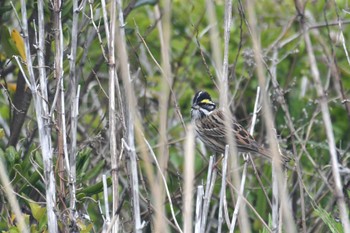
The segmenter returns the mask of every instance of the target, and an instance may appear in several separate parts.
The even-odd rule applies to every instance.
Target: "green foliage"
[[[316,216],[321,218],[328,227],[328,230],[333,233],[340,233],[344,232],[344,229],[342,227],[341,223],[337,222],[331,215],[331,214],[324,209],[318,206],[315,210],[315,214]]]
[[[0,47],[2,52],[5,52],[5,54],[6,58],[10,58],[14,55],[19,55],[18,51],[13,41],[9,32],[9,29],[5,25],[1,25],[0,30],[0,35],[1,47]]]
[[[34,218],[37,222],[38,223],[37,230],[39,231],[43,231],[47,229],[47,215],[46,208],[42,207],[39,205],[33,202],[30,202],[29,204],[31,211],[32,214]]]
[[[117,172],[119,180],[120,202],[120,226],[133,232],[133,206],[130,161],[126,147],[121,143],[128,132],[123,113],[125,106],[133,104],[126,101],[126,90],[123,85],[119,50],[120,40],[113,43],[116,50],[116,64],[110,64],[106,27],[101,1],[80,1],[80,9],[73,9],[73,1],[63,1],[61,12],[63,39],[63,72],[66,132],[59,123],[61,111],[58,107],[62,102],[57,93],[59,82],[55,78],[55,58],[56,50],[54,14],[51,4],[44,2],[45,40],[45,60],[49,98],[43,101],[52,112],[49,118],[52,139],[53,159],[57,196],[55,210],[59,220],[59,230],[65,232],[75,225],[80,232],[98,232],[102,229],[106,215],[104,207],[105,201],[112,205],[112,173]],[[287,167],[287,189],[290,193],[294,219],[297,224],[305,220],[309,232],[314,225],[326,231],[342,232],[341,225],[335,221],[336,210],[313,206],[333,206],[332,177],[328,139],[320,106],[320,98],[316,90],[304,33],[309,33],[321,80],[328,103],[339,161],[345,167],[349,167],[349,114],[345,106],[350,94],[350,72],[349,65],[339,33],[343,33],[345,41],[344,45],[348,46],[350,26],[345,20],[341,27],[325,24],[347,18],[346,2],[307,1],[303,15],[296,13],[295,1],[278,1],[262,0],[255,1],[254,8],[258,20],[257,28],[261,46],[268,95],[280,146],[299,158]],[[135,99],[136,119],[140,125],[142,133],[135,140],[140,185],[142,218],[146,223],[145,231],[152,232],[154,226],[155,200],[152,181],[163,188],[163,183],[158,180],[158,169],[144,144],[143,137],[149,142],[159,161],[166,160],[164,171],[178,221],[182,224],[184,168],[185,157],[184,142],[194,93],[199,90],[207,90],[218,105],[220,97],[218,77],[219,68],[215,63],[213,53],[218,50],[223,57],[225,1],[213,1],[217,24],[211,25],[206,0],[190,1],[173,0],[171,8],[169,48],[164,48],[164,32],[168,32],[164,20],[164,3],[156,0],[136,0],[134,5],[128,5],[131,1],[123,1],[128,61],[131,74],[130,78]],[[20,109],[23,99],[15,101],[19,93],[9,88],[10,83],[16,87],[21,71],[12,56],[20,56],[21,47],[15,44],[10,32],[14,29],[20,30],[16,13],[21,12],[20,2],[13,2],[15,10],[6,0],[0,3],[0,152],[0,158],[4,163],[18,202],[26,214],[25,218],[32,232],[47,232],[46,192],[43,156],[38,132],[37,117],[33,104],[26,109]],[[228,56],[230,70],[228,79],[230,108],[241,125],[250,127],[258,82],[251,33],[252,25],[248,25],[247,6],[243,4],[243,13],[240,8],[240,2],[232,1],[233,11]],[[244,195],[256,211],[247,208],[252,232],[269,232],[261,220],[271,226],[271,208],[262,189],[271,197],[271,167],[270,162],[256,158],[257,174],[250,165]],[[118,87],[115,113],[117,117],[117,161],[111,161],[109,139],[112,134],[109,130],[110,73],[108,69],[112,65],[116,65]],[[37,48],[38,27],[36,1],[27,1],[29,35],[35,78],[39,78]],[[73,82],[70,75],[71,47],[73,38],[77,38],[76,77],[76,85],[80,85],[78,124],[77,131],[72,126],[72,101],[76,93],[71,93]],[[0,186],[0,232],[19,232],[11,207],[8,203],[3,186]],[[69,215],[72,184],[67,172],[67,163],[59,133],[65,133],[69,162],[75,161],[76,174],[75,181],[77,222],[73,223]],[[195,186],[206,182],[209,151],[204,151],[197,145],[195,155]],[[259,113],[254,135],[259,143],[268,145],[263,108]],[[7,144],[13,132],[17,109],[25,114],[23,125],[18,132],[20,136],[14,147]],[[220,183],[218,178],[210,206],[214,223],[217,217],[220,189]],[[227,189],[228,211],[232,215],[237,194],[229,185]],[[164,67],[165,52],[170,56],[171,75],[165,77]],[[214,39],[220,42],[218,47],[213,47],[210,30],[217,26],[219,35]],[[168,198],[164,198],[165,217],[173,224]],[[166,133],[166,154],[161,154],[162,140],[160,133],[164,126]],[[72,34],[73,10],[78,14],[78,31]],[[163,98],[169,98],[165,113],[161,111],[160,103]],[[76,154],[71,153],[74,133],[77,139]],[[278,90],[272,81],[275,63]],[[107,175],[107,190],[103,188],[102,175]],[[160,124],[161,114],[166,114],[166,126]],[[341,179],[346,187],[350,187],[345,174]],[[107,2],[107,14],[110,15],[111,2]],[[164,88],[172,89],[169,94],[164,95]],[[301,174],[297,174],[295,165],[300,166]],[[306,205],[301,209],[301,194]],[[23,71],[27,73],[26,63],[22,63]],[[107,192],[108,200],[104,199],[103,190]],[[345,197],[349,197],[349,190],[344,190]],[[278,92],[283,92],[284,103]],[[258,174],[262,182],[262,188],[257,178]],[[118,166],[112,168],[112,162],[116,162]],[[220,175],[221,165],[216,165]],[[307,31],[302,30],[304,21]],[[303,215],[313,214],[302,219]],[[177,231],[170,227],[170,232]],[[216,231],[214,224],[211,230]]]

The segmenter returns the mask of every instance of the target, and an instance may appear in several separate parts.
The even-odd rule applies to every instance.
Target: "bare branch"
[[[206,228],[207,222],[207,218],[211,199],[215,183],[217,174],[217,170],[214,166],[214,156],[211,156],[209,160],[208,170],[207,175],[207,181],[205,189],[205,191],[203,199],[203,209],[201,219],[200,233],[204,233]]]
[[[195,156],[194,151],[194,130],[192,125],[191,124],[188,128],[185,145],[185,152],[184,156],[185,160],[184,179],[184,186],[183,191],[184,189],[183,202],[183,211],[184,233],[192,233],[192,224],[193,226],[192,217],[192,208],[193,210],[192,202],[193,204],[192,198],[194,178],[194,160]]]
[[[195,220],[195,233],[199,233],[200,231],[201,224],[202,220],[203,201],[204,195],[204,190],[203,185],[199,185],[197,188],[197,196],[196,203]]]

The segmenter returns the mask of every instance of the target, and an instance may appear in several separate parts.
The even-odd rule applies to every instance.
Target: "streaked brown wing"
[[[225,128],[224,125],[223,114],[222,116],[221,111],[216,111],[214,112],[205,118],[198,121],[196,123],[199,129],[200,128],[203,133],[211,137],[225,137],[225,132],[222,130]]]
[[[197,132],[201,138],[205,141],[208,146],[217,151],[220,147],[220,152],[223,152],[226,144],[226,128],[224,124],[224,115],[222,111],[219,110],[214,112],[205,118],[200,120],[196,122],[198,128],[201,129],[200,132]],[[231,127],[232,132],[235,137],[236,142],[238,150],[242,152],[251,152],[260,153],[260,147],[253,137],[239,124],[233,121],[232,122],[232,129]]]
[[[227,144],[226,139],[227,131],[230,131],[234,136],[238,151],[243,152],[251,152],[259,154],[271,159],[271,153],[269,149],[265,149],[259,145],[251,135],[239,124],[231,119],[231,127],[225,127],[225,116],[223,110],[215,110],[215,104],[211,100],[210,95],[206,92],[199,91],[195,96],[193,100],[193,104],[191,109],[191,113],[192,121],[194,121],[195,129],[198,136],[204,143],[205,145],[209,147],[215,152],[220,153],[224,153],[225,145]],[[286,162],[291,159],[287,156],[281,154],[282,161]]]
[[[233,122],[233,133],[234,133],[237,145],[237,147],[246,152],[259,152],[259,149],[260,147],[253,137],[239,124],[235,122]]]

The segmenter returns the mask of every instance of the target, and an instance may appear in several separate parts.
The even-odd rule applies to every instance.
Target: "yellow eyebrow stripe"
[[[200,103],[208,104],[212,104],[213,102],[208,99],[202,99],[204,100],[200,101]]]

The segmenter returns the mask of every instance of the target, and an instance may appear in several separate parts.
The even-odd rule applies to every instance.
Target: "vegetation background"
[[[348,232],[350,198],[350,109],[349,6],[349,1],[282,1],[278,0],[232,1],[232,10],[224,0],[166,1],[149,0],[83,1],[16,1],[2,0],[0,4],[0,162],[0,231],[5,232],[159,232],[204,232],[197,230],[194,216],[196,207],[197,185],[209,186],[207,175],[216,170],[217,177],[209,201],[209,214],[205,222],[205,232],[292,232]],[[273,167],[269,161],[253,157],[255,166],[239,157],[238,168],[229,163],[225,201],[221,203],[223,167],[219,164],[208,169],[210,152],[198,141],[193,154],[193,138],[190,125],[191,100],[196,91],[207,90],[217,103],[223,103],[222,96],[227,93],[228,106],[237,121],[248,128],[252,125],[252,118],[260,79],[259,69],[263,71],[265,83],[261,91],[268,94],[257,104],[259,108],[254,135],[261,144],[269,144],[267,122],[273,122],[280,146],[294,158],[284,171],[288,178],[282,183],[290,199],[281,199],[283,209],[290,213],[290,219],[282,210],[278,229],[273,221],[272,179]],[[234,171],[247,176],[237,226],[232,228],[229,220],[234,214],[239,187],[231,184]],[[263,117],[267,110],[262,106],[266,96],[273,117],[264,122]],[[228,11],[232,14],[231,23],[227,27]],[[228,45],[224,40],[230,34]],[[242,168],[247,164],[247,172]]]

